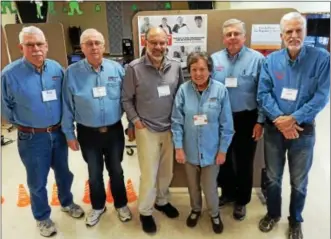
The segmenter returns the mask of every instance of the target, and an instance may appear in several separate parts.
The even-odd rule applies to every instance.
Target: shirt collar
[[[235,61],[241,57],[242,57],[242,56],[246,50],[247,49],[246,46],[243,46],[239,52],[234,56],[231,56],[226,48],[226,52],[227,56],[230,61]]]
[[[285,53],[285,56],[288,64],[291,64],[298,63],[303,59],[306,54],[306,46],[302,46],[302,48],[300,50],[299,54],[295,60],[292,60],[289,55],[288,49],[286,48],[284,49]]]
[[[92,65],[88,62],[87,58],[86,58],[83,60],[85,65],[88,69],[92,71],[96,71]],[[104,69],[104,60],[103,58],[100,66],[100,71],[103,71]]]
[[[37,67],[35,66],[24,57],[23,56],[22,61],[24,65],[32,70],[33,70],[37,71]],[[45,60],[43,64],[42,69],[44,72],[47,68],[47,60]]]

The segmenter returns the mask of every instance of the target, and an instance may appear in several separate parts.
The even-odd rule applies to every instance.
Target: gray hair
[[[224,29],[227,27],[235,25],[240,25],[242,29],[242,33],[245,34],[246,34],[245,23],[242,21],[238,19],[230,19],[226,21],[223,24],[223,31],[224,33]]]
[[[204,60],[208,68],[208,71],[211,72],[212,72],[213,68],[213,63],[212,59],[208,53],[206,52],[192,52],[188,55],[187,60],[187,68],[189,73],[190,73],[191,67],[191,65],[197,62],[201,59]]]
[[[19,34],[19,40],[20,44],[22,44],[24,40],[24,36],[27,35],[31,35],[33,34],[42,36],[42,37],[46,42],[46,40],[45,36],[43,32],[40,28],[33,26],[29,26],[27,27],[23,27]]]
[[[307,23],[306,18],[303,16],[298,12],[291,12],[286,14],[281,18],[280,25],[280,27],[282,34],[284,30],[285,21],[294,20],[292,19],[297,19],[301,21],[303,25],[304,30],[306,31],[306,27]]]
[[[93,28],[89,28],[89,29],[84,30],[81,35],[80,38],[80,44],[85,43],[86,39],[90,37],[92,35],[99,35],[101,39],[101,41],[104,45],[105,42],[104,37],[100,32]]]

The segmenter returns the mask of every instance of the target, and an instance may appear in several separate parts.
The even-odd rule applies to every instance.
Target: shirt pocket
[[[255,76],[251,74],[242,74],[238,77],[240,77],[240,79],[238,83],[238,86],[244,91],[251,93],[251,92],[255,92],[257,89],[256,76]]]
[[[211,100],[210,98],[208,102],[207,103],[207,107],[206,107],[208,118],[208,120],[210,123],[218,121],[220,113],[222,109],[221,101],[219,99],[215,98],[213,99]]]
[[[107,86],[107,94],[108,98],[112,100],[116,100],[120,98],[121,94],[121,82],[119,81],[115,81],[111,82],[108,82],[106,88]]]

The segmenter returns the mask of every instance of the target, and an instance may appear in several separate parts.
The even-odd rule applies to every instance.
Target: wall
[[[106,53],[109,53],[109,42],[107,41],[108,37],[108,29],[106,9],[106,2],[101,2],[96,1],[92,2],[80,2],[80,8],[83,13],[82,15],[78,15],[68,16],[68,14],[63,12],[62,9],[64,7],[68,7],[68,2],[55,2],[55,8],[56,14],[54,15],[49,13],[48,16],[47,22],[52,23],[58,23],[58,22],[63,24],[64,31],[66,44],[66,49],[68,54],[72,53],[72,49],[69,38],[68,33],[68,28],[74,26],[80,26],[82,31],[88,28],[95,28],[103,34],[105,39],[105,45]],[[95,4],[100,4],[101,8],[101,12],[95,12]]]
[[[275,2],[266,2],[268,1],[260,2],[236,2],[232,1],[231,4],[231,9],[256,9],[267,8],[265,9],[272,8],[294,8],[303,13],[308,12],[330,12],[330,3],[328,2]]]

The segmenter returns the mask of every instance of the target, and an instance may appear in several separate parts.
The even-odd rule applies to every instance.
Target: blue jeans
[[[315,125],[305,125],[303,131],[298,134],[300,134],[298,139],[290,140],[286,140],[278,129],[273,125],[268,123],[265,127],[264,139],[265,147],[265,159],[267,175],[267,203],[268,215],[273,218],[281,218],[281,206],[282,200],[281,195],[283,171],[287,155],[289,166],[291,188],[290,209],[289,207],[290,215],[289,220],[296,222],[303,222],[302,213],[304,208],[307,191],[308,178],[308,174],[312,164],[315,141]]]
[[[26,169],[27,177],[27,182],[30,192],[32,212],[35,219],[38,221],[46,220],[50,217],[51,209],[48,202],[47,190],[46,188],[48,175],[51,167],[53,169],[58,190],[59,201],[63,207],[69,206],[73,201],[73,196],[71,192],[71,187],[73,180],[73,175],[70,171],[68,165],[68,148],[65,137],[60,128],[56,131],[48,133],[29,133],[18,131],[18,150],[22,161]]]

